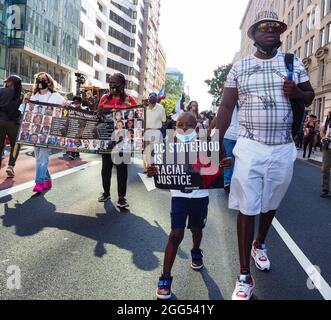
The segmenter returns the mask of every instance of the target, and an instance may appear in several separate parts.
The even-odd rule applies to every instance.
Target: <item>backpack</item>
[[[305,107],[306,107],[304,102],[300,100],[290,99],[291,104],[293,113],[293,118],[292,133],[293,139],[297,136],[299,132],[303,130],[303,127],[306,110]],[[289,54],[288,52],[285,56],[285,63],[288,71],[293,74],[294,70],[294,54]]]

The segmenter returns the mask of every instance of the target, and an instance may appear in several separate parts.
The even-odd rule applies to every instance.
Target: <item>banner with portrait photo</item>
[[[207,189],[219,189],[224,188],[224,179],[223,170],[220,166],[220,142],[211,140],[197,140],[190,142],[184,143],[177,140],[172,142],[158,143],[153,145],[153,156],[154,164],[158,169],[158,173],[154,178],[155,186],[160,189],[171,190],[179,190],[183,192],[189,192],[194,190]]]
[[[45,148],[60,149],[66,150],[71,152],[94,153],[106,154],[114,151],[139,152],[143,152],[144,148],[144,144],[143,139],[145,127],[145,109],[139,106],[131,109],[116,110],[112,109],[101,116],[93,112],[46,103],[35,102],[31,102],[27,104],[23,115],[17,143],[27,145]]]

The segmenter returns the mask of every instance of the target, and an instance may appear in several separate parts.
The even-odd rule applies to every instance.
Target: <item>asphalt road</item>
[[[0,199],[0,299],[79,299],[150,300],[156,299],[155,294],[156,283],[161,271],[164,249],[170,227],[170,197],[168,192],[158,191],[147,192],[137,173],[143,170],[137,165],[130,166],[128,197],[131,207],[131,212],[118,212],[111,203],[104,205],[96,201],[101,191],[100,163],[84,170],[54,180],[54,189],[42,196],[32,196],[30,188]],[[227,209],[227,196],[222,190],[211,191],[209,218],[203,241],[206,269],[199,274],[190,269],[191,238],[188,231],[179,251],[173,272],[174,278],[173,288],[174,299],[187,300],[231,299],[238,270],[238,256],[236,234],[236,213]],[[278,213],[278,220],[311,263],[319,267],[326,283],[331,284],[331,200],[319,198],[321,174],[320,168],[298,161],[292,185]],[[261,300],[323,299],[319,290],[310,288],[307,274],[276,230],[272,228],[268,241],[269,253],[272,264],[272,272],[262,273],[253,268],[256,286],[254,299]],[[12,265],[19,266],[21,273],[21,290],[11,290],[7,289],[7,268]],[[112,185],[112,194],[116,195],[116,187]]]

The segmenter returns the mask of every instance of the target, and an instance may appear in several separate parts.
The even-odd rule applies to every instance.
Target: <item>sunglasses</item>
[[[265,22],[261,23],[257,26],[257,30],[261,32],[268,32],[273,31],[271,32],[281,33],[283,29],[281,24],[277,22],[273,22],[269,21],[271,22]]]

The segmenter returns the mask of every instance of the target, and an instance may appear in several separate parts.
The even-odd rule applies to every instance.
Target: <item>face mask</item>
[[[275,45],[270,46],[266,46],[258,42],[255,42],[254,45],[258,50],[260,52],[263,54],[268,55],[272,55],[276,54],[277,50],[281,47],[282,43],[280,42],[273,44]]]
[[[154,105],[157,103],[157,99],[153,97],[154,98],[150,98],[149,100],[149,104]]]
[[[178,133],[176,135],[177,139],[184,143],[187,143],[193,140],[197,135],[196,131],[192,131],[192,133],[187,135],[185,135]]]
[[[114,85],[110,87],[110,90],[111,94],[116,95],[120,95],[121,91],[121,87],[119,86]]]
[[[43,80],[39,82],[39,89],[42,89],[43,90],[48,88],[48,84],[47,81]]]

